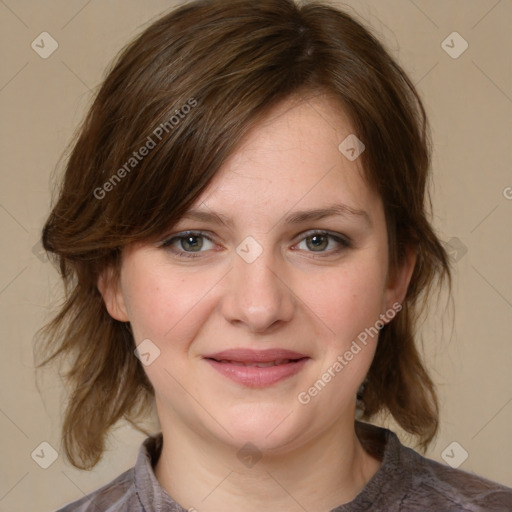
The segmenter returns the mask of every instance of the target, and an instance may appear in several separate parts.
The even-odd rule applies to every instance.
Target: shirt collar
[[[138,498],[143,508],[144,512],[188,512],[173,500],[162,487],[156,477],[153,469],[161,453],[163,442],[162,432],[149,437],[141,444],[134,469],[135,487]]]
[[[355,427],[356,433],[366,451],[382,461],[381,466],[356,497],[350,502],[335,508],[332,512],[362,511],[367,510],[386,494],[389,499],[389,492],[400,493],[408,480],[408,474],[402,474],[401,449],[402,445],[395,433],[387,429],[367,423],[356,421]],[[188,512],[184,508],[174,501],[161,486],[156,477],[153,469],[160,455],[163,444],[163,437],[161,432],[147,438],[140,447],[134,470],[135,487],[138,498],[145,512]]]

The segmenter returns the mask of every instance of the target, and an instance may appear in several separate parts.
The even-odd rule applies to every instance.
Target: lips
[[[279,360],[265,362],[243,362],[228,360],[222,360],[217,362],[223,363],[227,363],[232,364],[238,366],[252,366],[262,368],[281,365],[283,364],[287,364],[293,361],[295,361],[291,359],[283,359]]]
[[[226,377],[240,384],[250,387],[262,387],[271,385],[298,373],[310,358],[306,355],[298,352],[282,349],[253,350],[249,349],[231,349],[202,356],[212,367]]]
[[[235,363],[244,363],[248,364],[257,363],[268,363],[301,359],[308,356],[304,354],[284,349],[267,349],[263,350],[241,349],[230,349],[203,356],[204,358],[217,360],[218,361],[227,361]]]

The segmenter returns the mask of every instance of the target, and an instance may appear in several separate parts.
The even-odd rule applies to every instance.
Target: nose
[[[281,268],[281,273],[270,256],[265,256],[268,251],[264,251],[255,261],[249,263],[239,256],[235,255],[232,271],[228,272],[225,292],[222,303],[222,312],[226,320],[233,324],[244,327],[251,332],[268,333],[276,329],[281,325],[290,321],[293,317],[297,301],[293,292],[287,284]]]

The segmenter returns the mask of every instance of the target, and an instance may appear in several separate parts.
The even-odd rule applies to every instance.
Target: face
[[[131,323],[136,344],[143,342],[144,368],[155,390],[158,413],[164,432],[187,432],[238,447],[249,441],[261,448],[278,452],[293,449],[354,420],[356,392],[368,371],[376,348],[378,328],[395,316],[398,302],[403,300],[414,263],[411,259],[391,280],[388,276],[388,246],[384,211],[380,198],[365,183],[358,159],[351,161],[337,148],[352,131],[349,121],[333,101],[323,95],[305,100],[290,99],[274,109],[264,121],[253,127],[232,157],[224,165],[190,211],[159,243],[134,245],[124,250],[119,284],[115,286],[99,284],[111,316]]]

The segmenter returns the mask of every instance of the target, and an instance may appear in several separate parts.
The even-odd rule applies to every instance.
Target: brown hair
[[[98,277],[107,268],[113,269],[115,280],[119,275],[121,249],[128,244],[163,235],[199,196],[250,127],[278,102],[300,91],[324,92],[337,99],[351,119],[354,131],[367,147],[361,156],[366,178],[383,199],[389,240],[390,271],[401,265],[406,247],[415,246],[418,258],[401,313],[382,330],[363,396],[365,407],[364,420],[387,410],[406,431],[416,435],[425,449],[438,429],[438,404],[434,388],[415,345],[416,323],[436,282],[451,281],[448,257],[427,218],[431,208],[428,187],[431,148],[426,113],[412,82],[384,48],[355,18],[324,3],[314,2],[297,5],[291,0],[205,0],[188,3],[157,20],[122,51],[103,83],[74,141],[57,201],[43,229],[43,247],[54,255],[66,288],[65,302],[56,317],[41,330],[41,366],[62,355],[68,364],[66,377],[71,389],[63,426],[63,442],[66,454],[75,467],[90,468],[101,459],[108,431],[121,417],[136,424],[152,403],[153,389],[133,352],[135,345],[129,326],[110,317],[97,287]]]

